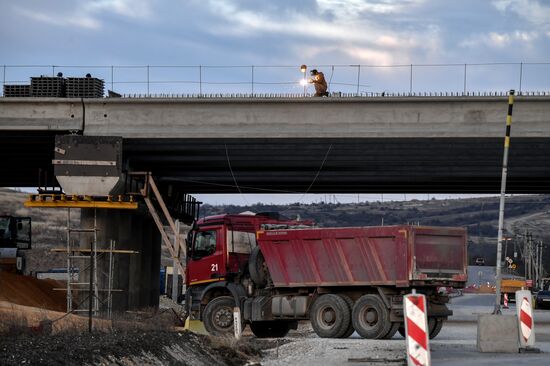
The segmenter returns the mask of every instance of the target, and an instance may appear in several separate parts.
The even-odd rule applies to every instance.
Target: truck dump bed
[[[274,286],[280,287],[343,286],[357,286],[384,285],[401,287],[418,286],[443,286],[464,287],[467,277],[467,238],[466,229],[411,226],[387,226],[381,227],[336,228],[258,231],[258,242],[269,270]]]

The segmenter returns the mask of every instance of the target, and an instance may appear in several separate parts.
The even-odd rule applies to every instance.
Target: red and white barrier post
[[[532,296],[530,290],[521,290],[515,292],[517,316],[519,323],[519,339],[520,351],[535,352],[539,349],[533,348],[535,341],[534,321],[532,307]]]
[[[417,294],[413,289],[413,293],[404,296],[404,319],[406,335],[407,362],[409,366],[429,366],[431,362],[429,344],[429,338],[427,322],[427,306],[426,297],[422,294]]]
[[[504,293],[503,298],[503,307],[504,309],[508,309],[509,308],[508,303],[508,294],[506,293]]]

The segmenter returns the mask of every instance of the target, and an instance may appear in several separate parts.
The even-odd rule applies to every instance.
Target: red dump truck
[[[467,239],[465,229],[411,226],[358,227],[350,228],[315,228],[308,222],[299,222],[282,218],[272,214],[252,215],[223,215],[204,218],[196,222],[188,237],[187,289],[185,302],[190,318],[202,320],[207,331],[216,334],[233,332],[233,307],[238,306],[241,310],[244,325],[249,324],[252,331],[257,337],[282,337],[301,320],[309,320],[316,334],[321,337],[340,338],[349,336],[355,331],[364,338],[376,339],[391,338],[403,325],[402,297],[413,289],[427,296],[429,328],[432,339],[440,331],[444,320],[453,313],[446,307],[448,296],[438,293],[438,287],[464,288],[467,277]]]

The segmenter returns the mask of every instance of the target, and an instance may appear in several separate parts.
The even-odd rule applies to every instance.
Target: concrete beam
[[[59,131],[80,130],[82,125],[83,115],[83,106],[80,99],[48,98],[0,98],[0,131]]]
[[[86,99],[24,98],[0,98],[0,130],[33,129],[66,130],[83,128],[86,135],[107,136],[121,136],[125,138],[396,138],[499,137],[503,136],[507,107],[507,97],[404,97],[376,98],[370,97],[332,98],[182,98],[178,99],[162,98],[120,98]],[[550,137],[550,97],[518,96],[515,101],[513,137]]]

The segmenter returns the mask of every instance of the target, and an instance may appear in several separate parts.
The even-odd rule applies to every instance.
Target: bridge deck
[[[248,98],[214,99],[101,99],[87,100],[16,98],[0,98],[0,154],[4,158],[0,168],[0,186],[37,186],[37,168],[50,169],[53,155],[53,136],[75,129],[87,135],[112,135],[124,137],[124,161],[130,169],[153,172],[164,184],[171,183],[188,192],[238,192],[235,181],[243,192],[305,192],[309,187],[309,192],[499,192],[503,137],[507,106],[506,97],[407,97],[403,98],[320,98],[258,99]],[[550,192],[550,97],[516,97],[512,136],[508,191],[513,193]]]

